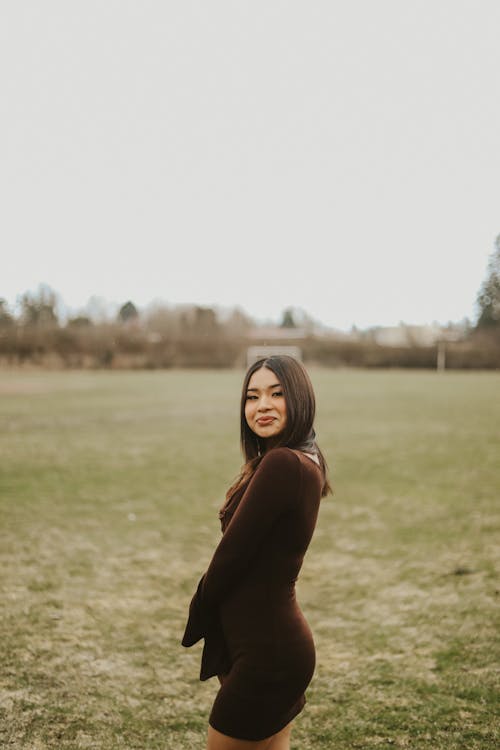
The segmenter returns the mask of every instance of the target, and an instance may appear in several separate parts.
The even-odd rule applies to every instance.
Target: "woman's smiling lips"
[[[257,419],[257,423],[261,425],[265,425],[270,424],[273,420],[274,422],[275,417],[262,417]]]

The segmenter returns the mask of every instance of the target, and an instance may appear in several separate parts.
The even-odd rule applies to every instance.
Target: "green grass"
[[[217,681],[198,682],[201,645],[186,651],[180,645],[189,599],[219,537],[217,511],[241,461],[238,445],[238,403],[242,372],[170,372],[0,373],[0,574],[1,596],[0,747],[10,748],[195,750],[203,748],[208,714],[217,688]],[[323,501],[317,529],[298,584],[298,598],[316,636],[317,666],[306,708],[295,723],[292,744],[295,749],[404,748],[435,750],[496,750],[500,743],[499,698],[499,612],[500,374],[492,373],[374,372],[318,369],[311,372],[318,399],[318,436],[331,465],[335,494]]]

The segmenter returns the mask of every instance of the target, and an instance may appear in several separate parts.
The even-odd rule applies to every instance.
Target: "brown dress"
[[[300,712],[305,704],[304,692],[312,677],[315,665],[315,650],[311,631],[296,601],[295,584],[317,520],[323,479],[320,467],[310,458],[289,448],[275,448],[266,453],[242,496],[235,498],[222,515],[223,536],[191,602],[189,617],[182,643],[187,647],[205,637],[200,678],[205,679],[215,674],[227,675],[215,699],[209,719],[210,725],[222,733],[238,739],[261,740],[278,732]]]

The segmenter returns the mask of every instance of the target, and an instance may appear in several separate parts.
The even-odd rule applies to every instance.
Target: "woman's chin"
[[[282,431],[276,432],[269,430],[263,429],[259,429],[254,431],[258,438],[262,440],[267,440],[265,441],[278,437],[281,432]]]

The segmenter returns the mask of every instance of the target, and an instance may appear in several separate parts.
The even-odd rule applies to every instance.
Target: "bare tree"
[[[0,297],[0,327],[9,327],[13,326],[15,322],[14,318],[9,311],[6,300]]]
[[[21,319],[21,323],[27,326],[40,327],[52,327],[58,325],[57,305],[58,301],[56,293],[49,287],[45,285],[40,285],[35,293],[26,292],[20,297]]]

